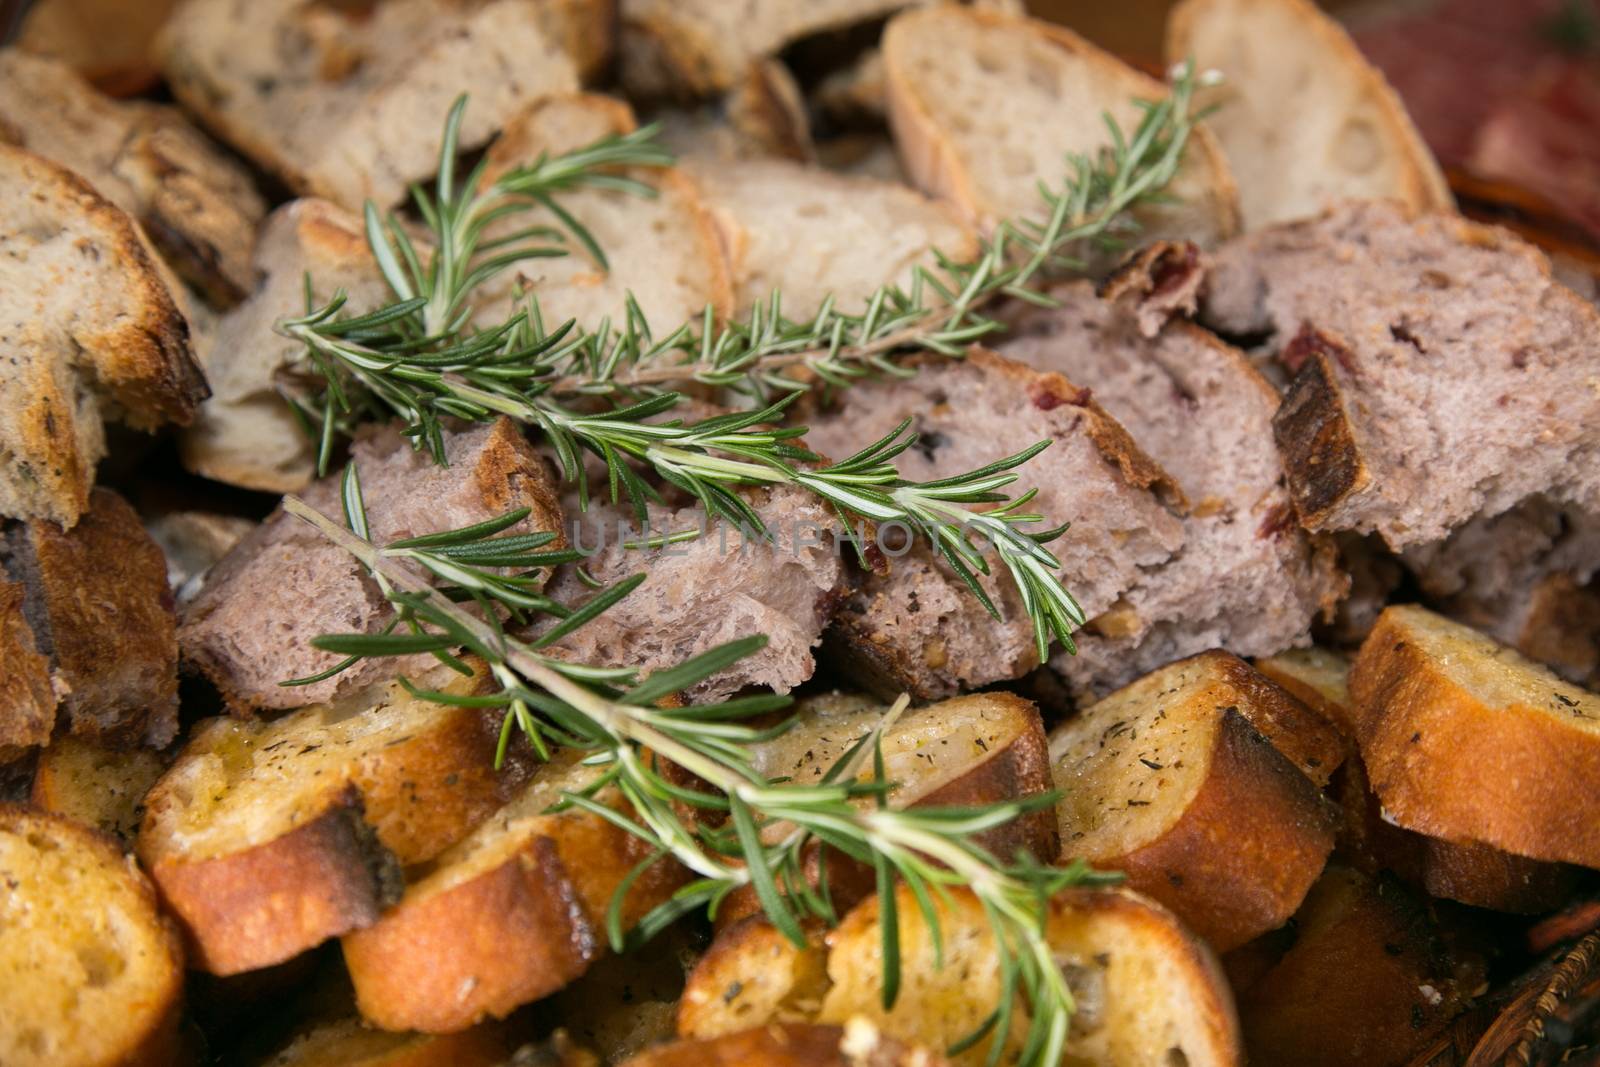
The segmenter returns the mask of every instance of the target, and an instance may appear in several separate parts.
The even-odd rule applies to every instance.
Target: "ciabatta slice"
[[[1127,873],[1129,885],[1165,903],[1221,952],[1282,924],[1296,909],[1323,866],[1334,844],[1334,814],[1307,773],[1325,778],[1343,756],[1343,740],[1324,720],[1230,654],[1212,651],[1162,668],[1086,708],[1051,732],[1051,758],[1062,800],[1059,806],[1063,855]]]
[[[181,945],[146,878],[112,840],[61,817],[10,805],[0,807],[0,941],[0,1061],[11,1067],[56,1067],[66,1064],[114,1067],[162,1067],[177,1062],[184,973]]]
[[[1069,153],[1092,155],[1111,143],[1104,116],[1108,115],[1130,133],[1142,115],[1135,102],[1164,97],[1164,87],[1064,28],[1016,15],[950,5],[934,5],[896,16],[885,31],[883,44],[890,122],[907,171],[920,188],[951,201],[986,230],[1007,219],[1041,220],[1050,211],[1039,194],[1039,182],[1054,188],[1070,174]],[[1155,235],[1189,238],[1208,248],[1239,230],[1237,195],[1224,157],[1210,133],[1202,128],[1192,134],[1183,168],[1167,189],[1174,202],[1144,210],[1140,217]]]

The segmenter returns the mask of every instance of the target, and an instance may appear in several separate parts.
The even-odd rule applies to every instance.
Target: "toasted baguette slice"
[[[517,288],[536,296],[543,321],[551,329],[572,318],[583,328],[596,331],[605,318],[620,327],[627,321],[627,296],[632,296],[655,335],[663,337],[711,307],[720,317],[732,308],[730,282],[715,227],[694,184],[675,168],[637,170],[627,175],[657,190],[653,198],[609,189],[577,188],[562,194],[560,207],[583,222],[607,256],[605,265],[569,238],[566,256],[522,261],[484,292],[480,316],[497,324]],[[592,94],[570,94],[543,100],[510,121],[489,151],[485,180],[493,180],[506,170],[586,146],[599,138],[634,130],[635,116],[623,101]],[[560,218],[542,209],[517,215],[485,231],[490,239],[534,225],[562,226]]]
[[[148,749],[117,750],[86,740],[62,736],[41,751],[37,765],[30,800],[39,809],[59,814],[111,836],[126,845],[132,843],[143,817],[145,795],[169,765],[168,757]]]
[[[759,301],[765,307],[776,290],[784,295],[783,314],[798,321],[810,320],[830,294],[841,311],[860,314],[877,289],[890,282],[909,287],[916,267],[932,268],[936,251],[957,262],[971,261],[979,252],[976,235],[947,204],[936,202],[903,185],[862,176],[841,175],[786,159],[691,161],[686,166],[703,189],[729,257],[739,314],[748,314]]]
[[[1255,660],[1254,667],[1258,672],[1287,691],[1320,715],[1347,737],[1353,737],[1353,713],[1348,682],[1350,658],[1340,652],[1318,646],[1291,650]]]
[[[1201,70],[1219,70],[1225,81],[1200,95],[1199,104],[1218,108],[1206,121],[1226,154],[1239,190],[1243,220],[1247,230],[1319,213],[1330,201],[1342,199],[1394,199],[1415,211],[1452,210],[1455,204],[1444,176],[1397,95],[1377,68],[1366,60],[1340,24],[1309,0],[1186,0],[1173,11],[1168,24],[1166,48],[1169,63],[1192,58]]]
[[[684,1037],[703,1038],[739,1031],[747,1027],[804,1022],[817,1019],[830,986],[826,932],[818,928],[808,928],[806,945],[798,946],[760,914],[750,914],[720,931],[709,949],[690,972],[677,1007],[676,1031]]]
[[[827,939],[826,978],[818,979],[814,959],[790,968],[774,959],[773,941],[736,930],[738,948],[721,954],[716,945],[691,975],[680,1010],[680,1034],[706,1038],[809,1013],[814,1021],[837,1024],[863,1015],[889,1034],[937,1049],[948,1048],[976,1029],[994,1008],[1001,990],[991,928],[975,898],[961,889],[935,904],[944,946],[941,967],[927,923],[908,888],[898,889],[902,985],[892,1010],[882,1004],[882,938],[877,897],[861,903]],[[1241,1054],[1231,998],[1212,953],[1160,906],[1126,890],[1065,890],[1051,901],[1046,933],[1081,1007],[1066,1045],[1065,1061],[1121,1066],[1184,1062],[1192,1066],[1237,1064]],[[951,1058],[956,1064],[984,1064],[988,1046],[982,1041]],[[1009,1040],[1012,1057],[1025,1027],[1026,1004],[1018,1003]],[[787,990],[780,988],[787,977],[796,984]]]
[[[1323,780],[1343,756],[1343,740],[1324,720],[1230,654],[1211,651],[1158,670],[1086,709],[1051,732],[1052,768],[1064,798],[1058,808],[1064,858],[1081,857],[1100,867],[1125,871],[1129,885],[1165,903],[1221,952],[1281,925],[1296,910],[1334,845],[1334,816],[1306,772]]]
[[[580,790],[604,769],[581,764],[582,752],[566,751],[538,768],[524,789],[458,844],[442,853],[410,882],[398,903],[374,924],[348,933],[341,943],[362,1016],[380,1028],[438,1033],[456,1032],[554,992],[580,976],[606,949],[604,925],[612,898],[632,870],[650,854],[650,847],[605,818],[579,808],[550,813],[564,792]],[[633,882],[619,912],[625,929],[671,895],[682,879],[677,866],[663,860]],[[600,800],[619,806],[621,799],[607,792]]]
[[[326,200],[300,199],[281,206],[266,219],[255,248],[251,270],[262,278],[245,301],[208,328],[199,344],[212,394],[191,427],[180,436],[180,456],[187,469],[212,479],[247,488],[281,493],[302,490],[313,479],[315,448],[280,391],[279,376],[303,357],[303,346],[274,332],[277,320],[305,313],[307,276],[312,281],[312,306],[321,306],[342,289],[352,313],[359,314],[377,307],[390,295],[372,257],[359,219]]]
[[[5,118],[0,137],[78,173],[102,195],[139,221],[151,240],[184,281],[200,290],[215,306],[230,306],[255,287],[251,256],[256,226],[267,211],[247,169],[204,137],[174,108],[142,101],[118,102],[103,97],[65,64],[9,49],[0,52],[0,94]]]
[[[426,1035],[388,1032],[371,1028],[357,1017],[348,1017],[318,1024],[295,1035],[287,1045],[259,1063],[257,1067],[499,1067],[507,1062],[516,1045],[503,1024],[491,1022],[451,1035]]]
[[[178,651],[175,614],[164,558],[131,506],[112,490],[97,488],[90,493],[88,509],[76,525],[65,531],[51,521],[38,520],[12,528],[0,548],[0,562],[26,589],[24,607],[40,649],[47,651],[55,684],[62,694],[58,711],[72,734],[116,745],[141,743],[163,748],[177,731]]]
[[[1348,868],[1331,866],[1312,889],[1295,918],[1292,946],[1239,997],[1239,1014],[1250,1063],[1305,1065],[1309,1067],[1397,1067],[1411,1062],[1410,1054],[1466,1007],[1484,978],[1483,960],[1455,949],[1423,904],[1391,880],[1376,880]]]
[[[1023,17],[950,5],[936,5],[903,14],[892,20],[883,37],[889,119],[901,156],[914,183],[929,193],[950,200],[986,231],[1005,219],[1041,219],[1049,210],[1039,195],[1038,182],[1056,185],[1067,173],[1068,154],[1091,155],[1110,143],[1103,116],[1107,114],[1130,132],[1141,116],[1134,101],[1161,98],[1164,87],[1064,28]],[[1209,132],[1200,128],[1189,143],[1185,165],[1167,189],[1178,203],[1147,211],[1142,219],[1156,236],[1187,237],[1208,248],[1239,230],[1237,195],[1222,152]],[[1004,114],[978,122],[973,116],[992,115],[995,101],[1005,101]]]
[[[316,705],[270,722],[211,719],[197,727],[172,768],[148,791],[138,853],[195,943],[197,966],[222,976],[269,965],[375,919],[379,907],[399,892],[399,867],[423,862],[461,838],[502,803],[521,777],[493,769],[499,722],[483,710],[451,707],[411,697],[393,683],[339,705]],[[435,673],[434,682],[469,693],[484,682],[482,672],[469,679]]]
[[[1420,832],[1452,840],[1480,841],[1521,856],[1600,867],[1600,794],[1591,785],[1600,779],[1600,697],[1566,682],[1543,667],[1471,629],[1413,605],[1387,608],[1354,662],[1349,683],[1355,706],[1356,737],[1375,792],[1394,821]]]
[[[701,1040],[686,1040],[651,1048],[623,1062],[623,1067],[944,1067],[946,1061],[938,1054],[888,1038],[868,1020],[857,1017],[840,1026],[796,1024],[769,1025]]]
[[[190,0],[176,11],[157,44],[169,85],[179,100],[217,134],[300,194],[323,196],[355,211],[369,198],[384,208],[404,200],[409,183],[433,177],[438,164],[438,130],[453,101],[464,92],[472,98],[459,134],[462,151],[483,145],[504,122],[537,98],[578,88],[574,58],[567,53],[568,27],[550,9],[565,0],[496,0],[465,6],[437,0],[400,0],[363,11],[335,6],[306,6],[295,0]]]
[[[0,288],[12,308],[4,341],[8,355],[0,384],[7,417],[0,424],[0,449],[8,458],[0,483],[0,516],[43,517],[70,527],[87,508],[96,465],[106,452],[104,422],[114,418],[147,432],[167,422],[188,423],[207,388],[193,360],[187,326],[156,257],[133,220],[70,171],[20,149],[0,144],[0,183],[5,207],[0,216]]]
[[[49,659],[39,651],[37,641],[25,614],[26,591],[21,583],[0,580],[0,765],[11,765],[30,749],[49,740],[55,722],[57,697],[52,684]]]
[[[178,1061],[178,1030],[183,984],[183,959],[179,939],[159,910],[151,885],[112,840],[61,817],[7,805],[0,807],[0,927],[0,1061],[11,1067],[163,1067]]]

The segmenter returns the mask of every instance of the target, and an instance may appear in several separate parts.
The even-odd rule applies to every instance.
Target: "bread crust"
[[[231,975],[280,963],[322,942],[376,921],[383,905],[398,893],[399,867],[362,820],[359,794],[349,785],[329,798],[328,808],[287,834],[241,851],[192,862],[160,854],[148,829],[163,800],[153,792],[139,851],[166,904],[184,926],[195,966],[217,975]]]
[[[1372,483],[1372,475],[1364,459],[1332,361],[1350,350],[1343,342],[1307,324],[1285,351],[1285,361],[1304,358],[1273,420],[1274,436],[1283,455],[1291,496],[1302,525],[1312,531],[1344,528],[1340,515],[1347,503],[1360,496]]]
[[[1527,707],[1491,708],[1453,681],[1408,632],[1407,618],[1422,609],[1390,607],[1382,614],[1353,665],[1350,680],[1357,737],[1374,791],[1393,820],[1418,832],[1445,839],[1479,841],[1528,858],[1600,867],[1600,794],[1591,785],[1600,780],[1600,733]]]
[[[38,651],[35,638],[24,612],[25,590],[21,583],[0,580],[0,764],[10,763],[27,748],[48,742],[55,722],[57,701],[51,682],[48,658]]]

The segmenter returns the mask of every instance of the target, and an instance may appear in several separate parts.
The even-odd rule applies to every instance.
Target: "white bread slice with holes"
[[[358,1017],[352,1016],[319,1023],[296,1033],[288,1043],[267,1058],[258,1062],[255,1067],[500,1067],[510,1062],[516,1046],[504,1024],[490,1022],[453,1035],[426,1035],[390,1032],[372,1028]]]
[[[734,281],[737,315],[747,315],[759,301],[766,308],[775,290],[783,294],[782,312],[792,320],[805,321],[813,317],[830,294],[841,312],[856,314],[864,310],[876,289],[891,283],[910,288],[916,266],[934,269],[937,251],[956,262],[969,262],[980,253],[976,234],[949,205],[930,199],[900,183],[830,172],[822,168],[782,159],[689,161],[684,165],[701,187],[720,232]]]
[[[345,934],[341,944],[361,1015],[379,1028],[439,1033],[459,1031],[557,991],[583,974],[606,950],[606,912],[625,877],[651,853],[651,847],[605,818],[577,807],[550,813],[564,792],[580,790],[605,769],[582,764],[582,751],[566,750],[534,768],[526,787],[470,834],[413,875],[399,901],[374,923]],[[625,930],[670,896],[682,880],[681,868],[665,859],[633,882],[619,912]],[[612,789],[597,799],[620,809],[624,802]]]
[[[890,1038],[865,1019],[855,1018],[840,1026],[804,1024],[775,1024],[701,1040],[686,1040],[652,1047],[622,1062],[622,1067],[945,1067],[947,1061],[935,1052]]]
[[[213,132],[300,194],[321,196],[357,211],[368,198],[385,208],[404,201],[410,183],[429,180],[437,171],[440,129],[454,100],[464,92],[472,99],[461,126],[460,147],[464,152],[485,144],[502,124],[537,98],[577,89],[578,78],[566,25],[551,19],[553,0],[496,0],[465,6],[438,0],[400,0],[365,9],[303,4],[297,0],[185,0],[165,27],[157,46],[169,84],[180,102]]]
[[[560,206],[583,223],[605,254],[605,266],[568,235],[565,256],[521,261],[488,284],[479,305],[480,322],[503,322],[518,288],[536,297],[544,325],[551,330],[571,318],[588,331],[598,329],[603,318],[621,329],[626,320],[625,298],[632,293],[655,337],[665,337],[685,322],[699,317],[708,305],[721,317],[731,309],[731,288],[717,233],[696,186],[677,168],[636,168],[626,175],[656,189],[656,196],[644,197],[618,190],[578,188],[561,195]],[[625,102],[596,94],[568,94],[541,101],[509,121],[487,154],[486,182],[512,168],[580,148],[603,137],[632,131],[638,124]],[[486,240],[541,223],[563,229],[559,219],[542,208],[534,208],[486,228]]]
[[[289,687],[280,683],[326,671],[344,658],[312,647],[313,638],[326,633],[377,632],[392,618],[393,608],[357,561],[311,526],[279,508],[233,548],[212,570],[201,592],[181,609],[179,640],[184,661],[206,673],[235,711],[282,710],[341,698],[396,675],[426,670],[436,662],[430,654],[362,661],[339,674],[305,686]],[[524,507],[532,513],[510,532],[554,531],[553,547],[561,546],[561,513],[549,471],[513,423],[504,420],[444,431],[446,467],[436,464],[428,451],[417,452],[395,426],[377,426],[361,431],[350,452],[363,484],[371,535],[378,543],[472,525]],[[308,486],[303,499],[323,515],[338,521],[342,515],[340,472]]]
[[[798,1019],[837,1024],[861,1015],[895,1037],[943,1050],[969,1034],[993,1011],[1001,989],[990,924],[970,891],[959,888],[934,904],[943,937],[943,966],[939,966],[927,923],[908,888],[898,887],[902,986],[892,1010],[882,1006],[882,938],[877,897],[862,902],[814,953],[825,958],[825,977],[817,974],[817,957],[791,969],[773,961],[771,938],[752,938],[741,930],[728,951],[715,944],[690,977],[680,1010],[680,1035],[704,1038],[741,1030],[766,1022]],[[1063,1060],[1118,1067],[1172,1062],[1202,1067],[1238,1064],[1242,1057],[1231,994],[1211,952],[1160,905],[1128,890],[1068,889],[1051,899],[1045,932],[1079,1004]],[[1026,1023],[1026,1005],[1018,1001],[1006,1051],[1015,1058]],[[982,1065],[989,1051],[986,1040],[951,1057],[963,1067]],[[795,987],[782,990],[783,978],[793,978]]]
[[[1055,729],[1050,738],[1053,770],[1063,798],[1058,807],[1063,855],[1127,873],[1129,886],[1160,900],[1219,951],[1227,951],[1287,921],[1321,871],[1334,843],[1335,815],[1308,774],[1323,780],[1343,756],[1344,741],[1328,723],[1231,654],[1213,651],[1167,666],[1106,697]]]
[[[1200,106],[1217,108],[1205,122],[1223,148],[1238,186],[1244,227],[1250,229],[1317,214],[1335,199],[1390,199],[1400,201],[1413,211],[1452,211],[1455,205],[1445,177],[1397,95],[1336,20],[1310,0],[1186,0],[1172,11],[1167,28],[1166,53],[1170,64],[1193,58],[1200,71],[1219,70],[1225,81],[1196,95]]]
[[[896,785],[887,798],[893,808],[981,806],[1041,795],[1053,789],[1045,731],[1036,705],[1015,694],[997,691],[963,696],[906,710],[884,730],[881,740],[886,779]],[[758,773],[801,786],[817,783],[850,746],[876,728],[889,708],[868,697],[834,692],[804,699],[793,709],[794,725],[782,736],[755,746],[750,756]],[[1056,817],[1047,807],[970,838],[1006,864],[1023,851],[1042,862],[1052,862],[1058,851]],[[850,908],[875,885],[873,871],[833,851],[816,849],[807,858],[807,875],[815,881],[826,863],[828,887],[838,910]],[[719,926],[760,909],[752,890],[739,890],[729,896],[717,912]],[[857,777],[870,781],[872,762],[865,759]]]
[[[118,750],[84,739],[65,736],[57,738],[39,754],[29,802],[42,810],[59,814],[112,837],[126,845],[131,845],[144,815],[144,797],[171,762],[167,755],[147,749]]]
[[[0,482],[0,515],[12,518],[47,518],[70,527],[87,507],[97,463],[106,453],[104,422],[115,420],[147,432],[167,423],[187,424],[207,389],[193,358],[188,329],[159,260],[132,219],[70,171],[24,150],[0,144],[0,189],[5,207],[0,218],[0,287],[11,310],[0,322],[0,346],[9,354],[0,377],[0,400],[8,413],[0,423],[0,453],[7,461]]]
[[[245,301],[218,319],[200,339],[200,354],[212,392],[192,425],[179,436],[180,456],[185,467],[196,474],[245,488],[280,493],[302,490],[314,476],[315,444],[282,395],[280,377],[304,360],[304,348],[273,329],[278,320],[307,313],[306,278],[312,279],[312,310],[323,305],[341,290],[348,296],[347,312],[358,315],[377,308],[391,295],[376,267],[360,219],[326,200],[298,199],[279,207],[265,220],[255,249],[253,269],[262,279]]]
[[[38,648],[48,656],[53,682],[59,695],[58,716],[72,734],[123,747],[140,744],[164,748],[178,729],[178,651],[175,614],[162,553],[148,535],[131,505],[111,490],[97,487],[90,493],[89,508],[76,525],[66,530],[44,519],[14,526],[0,538],[0,568],[25,589],[24,609]]]
[[[621,0],[619,76],[630,97],[671,97],[691,99],[715,95],[731,88],[750,62],[779,53],[786,45],[802,37],[869,21],[908,5],[915,0],[780,0],[751,7],[714,0]]]
[[[181,945],[146,878],[112,840],[61,817],[10,805],[0,805],[0,930],[0,1020],[0,1061],[11,1067],[160,1067],[179,1062],[179,1024],[184,977]]]
[[[1048,210],[1037,191],[1040,180],[1055,188],[1071,171],[1067,154],[1093,154],[1110,143],[1104,117],[1107,113],[1129,133],[1142,115],[1134,101],[1161,99],[1165,87],[1064,28],[1024,17],[946,4],[904,13],[891,21],[883,38],[890,122],[902,159],[914,183],[931,194],[950,200],[986,231],[1008,218],[1042,219]],[[1177,203],[1149,208],[1138,216],[1154,236],[1186,237],[1208,248],[1239,231],[1237,195],[1225,160],[1213,137],[1202,128],[1191,136],[1183,166],[1167,190]],[[977,119],[992,113],[1000,100],[1005,114],[990,122]]]
[[[0,52],[0,138],[77,172],[101,194],[138,221],[154,245],[184,281],[200,290],[213,305],[227,307],[251,291],[256,283],[250,257],[257,225],[267,210],[247,169],[201,134],[176,108],[140,101],[115,101],[101,95],[64,63],[6,49]]]
[[[1539,664],[1465,626],[1413,605],[1386,608],[1355,660],[1350,676],[1357,740],[1375,793],[1394,822],[1434,837],[1482,842],[1521,856],[1600,868],[1600,794],[1592,786],[1600,777],[1600,696],[1564,681]]]
[[[414,698],[394,682],[339,705],[315,705],[269,722],[217,717],[197,726],[175,763],[147,793],[138,853],[192,941],[196,966],[221,976],[266,967],[376,919],[380,908],[399,895],[401,867],[422,863],[461,838],[502,803],[522,779],[516,771],[496,771],[493,765],[500,719],[493,711],[452,707]],[[486,681],[481,669],[470,679],[440,667],[422,681],[471,694]]]

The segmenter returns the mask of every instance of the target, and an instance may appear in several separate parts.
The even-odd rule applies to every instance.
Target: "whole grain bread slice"
[[[394,0],[366,10],[288,0],[185,0],[164,28],[157,46],[170,87],[183,105],[223,139],[300,194],[324,197],[356,210],[369,198],[383,208],[401,202],[411,182],[425,181],[436,173],[440,130],[453,101],[464,92],[472,98],[461,127],[460,148],[467,151],[484,144],[503,123],[538,97],[577,89],[578,71],[567,46],[573,35],[561,13],[576,11],[568,0],[493,0],[463,5],[440,0]]]
[[[1449,840],[1479,841],[1525,857],[1600,868],[1600,795],[1590,786],[1600,775],[1600,696],[1568,683],[1518,653],[1465,626],[1413,605],[1388,607],[1358,654],[1350,678],[1358,743],[1375,792],[1387,814],[1403,826]]]
[[[201,592],[181,609],[179,639],[185,661],[207,675],[236,711],[289,708],[344,697],[380,680],[424,669],[435,661],[427,654],[391,660],[369,660],[308,686],[284,687],[283,682],[324,672],[343,657],[311,647],[312,639],[324,633],[375,632],[387,623],[393,611],[379,589],[353,557],[280,508],[234,547],[211,572]],[[516,531],[555,531],[560,545],[561,513],[548,470],[511,422],[503,420],[445,432],[446,466],[440,466],[392,427],[373,427],[352,446],[351,459],[361,475],[372,537],[382,542],[471,525],[523,507],[532,510]],[[340,475],[334,474],[307,487],[303,499],[326,516],[341,516]]]
[[[6,933],[0,944],[0,1061],[11,1067],[53,1067],[64,1063],[159,1067],[177,1062],[184,975],[180,940],[159,908],[150,883],[113,840],[60,816],[11,805],[0,807],[0,922]]]
[[[1051,663],[1079,692],[1104,693],[1170,661],[1218,646],[1245,656],[1265,655],[1308,642],[1313,621],[1328,612],[1348,588],[1331,544],[1307,536],[1297,525],[1271,428],[1279,394],[1242,353],[1184,319],[1157,324],[1144,312],[1151,299],[1099,297],[1086,282],[1055,289],[1057,308],[1024,314],[1001,353],[1041,370],[1057,372],[1082,385],[1181,486],[1192,507],[1184,520],[1184,544],[1172,560],[1144,571],[1106,616],[1092,620],[1078,641],[1078,655],[1056,654]]]
[[[198,345],[212,393],[179,441],[181,459],[187,469],[211,479],[246,488],[282,493],[302,490],[315,476],[315,445],[283,396],[281,378],[303,360],[304,347],[274,331],[278,320],[307,313],[306,278],[312,282],[311,309],[319,308],[342,290],[354,315],[374,309],[391,295],[374,262],[359,219],[328,201],[311,198],[291,201],[274,211],[262,225],[251,267],[262,279],[246,300],[205,329]]]
[[[1592,513],[1600,510],[1600,389],[1600,310],[1551,279],[1548,262],[1538,250],[1506,232],[1439,213],[1411,219],[1395,204],[1353,201],[1312,220],[1264,229],[1217,250],[1208,273],[1202,311],[1207,321],[1228,333],[1267,335],[1293,378],[1274,423],[1299,518],[1308,529],[1375,531],[1395,550],[1438,541],[1478,514],[1497,515],[1536,493]]]
[[[1156,671],[1084,710],[1051,732],[1051,758],[1062,800],[1059,806],[1063,855],[1127,873],[1129,885],[1165,903],[1220,952],[1230,950],[1287,921],[1321,871],[1334,843],[1334,815],[1308,774],[1322,782],[1344,756],[1344,740],[1326,721],[1232,655],[1213,651]]]
[[[936,943],[908,888],[897,889],[902,959],[901,988],[891,1009],[882,1000],[882,935],[876,896],[857,906],[802,967],[788,968],[774,960],[771,950],[783,940],[751,935],[751,927],[729,930],[730,948],[715,945],[691,975],[680,1009],[680,1035],[708,1038],[771,1022],[812,1021],[837,1024],[863,1017],[887,1034],[934,1048],[949,1048],[978,1029],[1000,998],[1000,979],[991,926],[971,892],[956,889],[933,904],[943,938]],[[1211,952],[1161,906],[1128,890],[1068,889],[1050,900],[1045,932],[1080,1007],[1066,1045],[1064,1061],[1125,1066],[1185,1062],[1195,1067],[1240,1063],[1239,1037],[1230,993]],[[1018,1000],[1005,1051],[1015,1057],[1026,1025],[1027,1005]],[[989,1053],[986,1040],[951,1055],[952,1063],[978,1067]],[[785,975],[798,983],[782,990]]]
[[[1054,185],[1068,173],[1068,154],[1091,155],[1110,143],[1105,114],[1130,131],[1141,116],[1135,101],[1162,98],[1164,87],[1066,29],[1017,15],[950,5],[932,5],[894,17],[882,38],[890,121],[903,162],[914,183],[931,194],[950,200],[986,231],[1007,218],[1039,219],[1049,211],[1038,191],[1038,182]],[[1208,248],[1239,230],[1237,195],[1223,155],[1209,131],[1198,129],[1190,142],[1184,165],[1167,190],[1174,201],[1141,213],[1141,220],[1158,236],[1187,237]],[[977,116],[993,115],[996,101],[1004,101],[1004,114],[983,122]]]
[[[1026,466],[1016,489],[1039,488],[1034,504],[1050,525],[1071,522],[1071,529],[1049,547],[1062,563],[1061,578],[1090,619],[1110,610],[1143,572],[1172,558],[1184,542],[1177,493],[1168,476],[1086,390],[1058,374],[1042,373],[978,347],[959,360],[928,360],[909,378],[887,378],[858,384],[842,396],[837,408],[808,414],[807,448],[836,457],[850,456],[910,417],[921,443],[896,459],[903,476],[915,480],[937,479],[972,470],[1050,438],[1054,443]],[[1020,676],[1038,665],[1032,627],[1007,576],[983,580],[1003,619],[995,621],[959,579],[903,530],[878,538],[888,558],[888,573],[869,573],[842,606],[829,638],[828,651],[865,685],[890,698],[905,689],[921,701]]]
[[[0,567],[24,588],[23,608],[39,651],[48,657],[53,682],[60,695],[57,712],[70,733],[121,747],[136,744],[164,747],[177,733],[178,651],[174,606],[162,553],[145,531],[135,510],[111,489],[92,490],[88,509],[70,530],[43,519],[13,526],[0,541]]]
[[[114,420],[148,432],[167,422],[188,423],[207,386],[192,358],[188,329],[155,256],[134,221],[72,172],[21,149],[0,144],[0,189],[4,192],[0,223],[0,288],[7,311],[0,315],[0,346],[9,354],[0,381],[5,417],[0,419],[0,515],[25,518],[42,517],[70,526],[88,506],[96,465],[106,452],[104,422]]]
[[[184,281],[200,290],[215,306],[231,306],[255,287],[255,272],[250,258],[257,225],[267,210],[248,171],[199,132],[174,108],[142,101],[115,101],[101,95],[63,62],[0,49],[0,138],[75,171],[105,197],[139,222],[151,240]]]
[[[1454,209],[1448,183],[1398,96],[1336,20],[1308,0],[1186,0],[1172,11],[1167,28],[1166,55],[1171,64],[1192,58],[1201,70],[1219,70],[1224,81],[1198,95],[1201,107],[1216,107],[1205,123],[1223,147],[1238,185],[1244,226],[1251,229],[1320,213],[1332,200],[1393,199],[1416,211]]]

